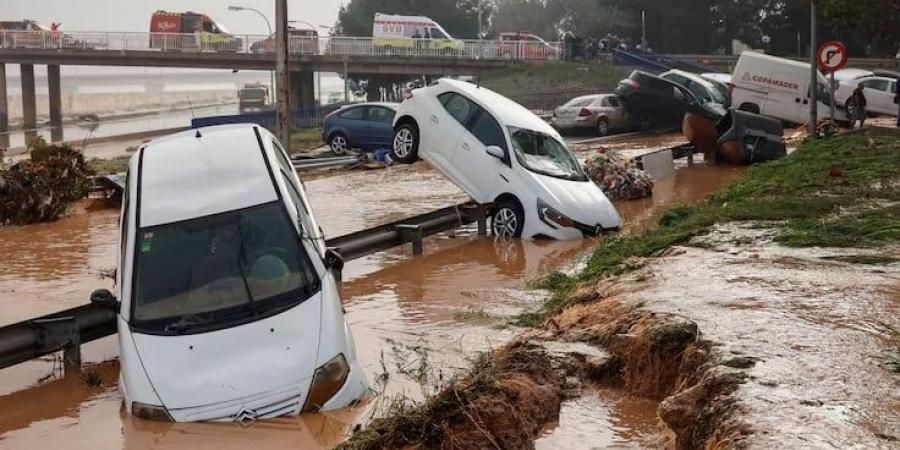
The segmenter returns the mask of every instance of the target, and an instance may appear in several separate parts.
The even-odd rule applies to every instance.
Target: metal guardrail
[[[357,164],[366,160],[364,156],[350,155],[352,156],[347,156],[324,158],[293,159],[292,161],[293,165],[296,170],[308,170],[328,168],[339,167]]]
[[[64,364],[67,370],[80,368],[80,345],[116,333],[116,315],[111,310],[88,304],[23,321],[0,328],[0,369],[60,351],[64,352]],[[347,260],[353,260],[392,247],[412,243],[414,254],[422,254],[423,238],[478,221],[479,234],[486,234],[484,206],[466,203],[445,208],[343,236],[326,240],[326,245],[336,250]]]
[[[28,31],[0,31],[0,49],[80,50],[113,51],[119,52],[156,50],[164,52],[250,54],[275,54],[275,40],[265,35],[226,35],[203,33],[98,32]],[[391,45],[384,45],[369,37],[329,37],[289,36],[289,50],[291,54],[312,55],[396,56],[440,58],[513,60],[550,60],[561,59],[561,43],[539,43],[523,41],[476,40],[456,39],[416,39],[402,40]]]

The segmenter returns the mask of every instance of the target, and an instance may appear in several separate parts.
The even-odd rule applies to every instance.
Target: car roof
[[[339,109],[346,109],[364,106],[378,106],[385,107],[396,110],[400,104],[392,102],[362,102],[360,103],[354,103],[346,105],[342,105]]]
[[[689,79],[697,83],[702,85],[708,89],[714,89],[715,87],[710,81],[697,74],[677,69],[672,69],[660,75],[662,76],[667,73],[671,73],[679,75]]]
[[[139,199],[140,227],[146,227],[198,218],[275,201],[278,197],[255,132],[256,124],[232,124],[192,129],[155,140],[143,146],[140,151]],[[260,130],[261,137],[271,135],[267,130]]]
[[[872,71],[864,69],[854,68],[844,68],[834,72],[835,79],[842,81],[847,81],[859,78],[873,76],[874,74]]]
[[[442,78],[437,83],[452,87],[478,102],[494,116],[506,125],[538,131],[558,137],[559,133],[545,121],[541,119],[529,110],[515,102],[489,89],[468,82],[447,78]]]
[[[700,76],[705,79],[710,81],[722,83],[730,83],[733,75],[726,73],[708,72],[706,73],[702,73]]]

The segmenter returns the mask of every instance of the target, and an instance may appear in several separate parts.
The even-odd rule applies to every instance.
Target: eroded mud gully
[[[773,244],[773,231],[754,223],[723,225],[683,246],[670,247],[662,257],[632,262],[632,270],[619,277],[581,288],[573,296],[574,304],[546,321],[538,331],[530,332],[476,364],[472,372],[423,405],[394,412],[345,444],[345,448],[401,448],[418,443],[430,448],[530,448],[552,440],[562,405],[604,388],[649,402],[663,423],[642,439],[633,439],[626,447],[693,449],[700,448],[896,448],[900,430],[898,379],[882,365],[875,349],[884,348],[886,338],[879,324],[900,314],[900,266],[894,262],[900,248],[883,249],[876,258],[870,249],[792,249]]]

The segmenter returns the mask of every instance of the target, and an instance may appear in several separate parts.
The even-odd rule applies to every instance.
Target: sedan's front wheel
[[[329,140],[329,146],[332,152],[337,155],[342,156],[347,154],[350,148],[347,139],[344,135],[339,133],[335,133]]]
[[[418,131],[414,125],[407,123],[399,126],[395,131],[392,148],[392,156],[395,161],[406,164],[410,164],[416,161],[418,157],[419,136]]]
[[[491,229],[494,236],[504,238],[517,238],[521,237],[524,226],[524,212],[521,206],[514,202],[510,201],[501,201],[496,206],[491,216]]]

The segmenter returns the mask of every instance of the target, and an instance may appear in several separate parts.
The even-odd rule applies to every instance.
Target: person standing
[[[897,114],[897,119],[896,126],[900,129],[900,76],[895,81],[894,86],[895,84],[895,89],[894,102],[897,106],[898,109]],[[897,53],[900,55],[900,52]]]
[[[860,128],[863,128],[867,115],[866,107],[867,103],[863,90],[864,89],[862,85],[858,84],[848,100],[848,108],[851,115],[851,129],[855,128],[855,123],[859,120]]]

